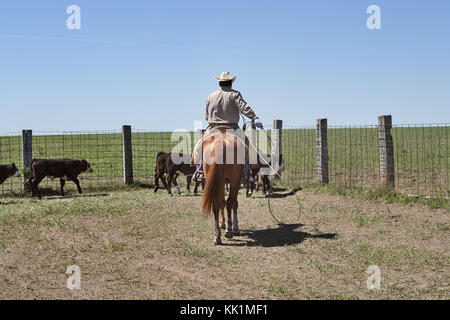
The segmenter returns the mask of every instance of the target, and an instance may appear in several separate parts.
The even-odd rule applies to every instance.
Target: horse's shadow
[[[295,245],[301,243],[307,238],[335,239],[338,234],[332,233],[326,233],[312,234],[300,231],[296,231],[296,229],[303,226],[302,224],[279,224],[277,228],[273,228],[261,230],[247,230],[241,231],[241,236],[248,238],[249,240],[233,238],[224,245],[239,246],[250,246],[273,247],[277,247],[289,245]]]

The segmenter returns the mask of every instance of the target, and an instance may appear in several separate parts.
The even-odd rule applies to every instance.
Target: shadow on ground
[[[4,206],[9,205],[17,204],[20,202],[16,201],[12,201],[4,202],[0,201],[0,206]]]
[[[297,188],[293,189],[292,188],[289,192],[288,189],[282,188],[273,188],[272,191],[273,191],[272,195],[269,196],[268,194],[264,195],[262,193],[260,194],[254,194],[250,197],[252,198],[259,199],[264,198],[268,198],[268,197],[276,199],[285,198],[295,195],[295,193],[302,190],[301,186]],[[283,191],[285,192],[280,192]]]
[[[291,190],[291,191],[283,193],[274,193],[269,197],[274,198],[284,198],[295,195],[295,193],[302,190],[302,188],[300,187],[296,188]]]
[[[261,230],[249,230],[241,231],[241,236],[249,238],[249,240],[245,239],[240,239],[234,238],[224,243],[224,245],[237,246],[251,246],[274,247],[279,247],[289,245],[295,245],[301,243],[306,239],[310,238],[331,239],[335,239],[338,234],[332,233],[325,233],[313,234],[295,230],[303,226],[302,224],[279,224],[277,228],[273,228]]]
[[[60,196],[55,196],[45,197],[45,199],[49,200],[66,199],[75,198],[79,198],[98,197],[103,197],[110,196],[110,194],[106,193],[101,193],[99,194],[72,194],[74,195],[69,194],[64,196],[58,195]]]

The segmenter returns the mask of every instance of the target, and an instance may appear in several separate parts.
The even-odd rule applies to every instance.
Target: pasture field
[[[267,200],[258,193],[248,200],[240,191],[239,216],[241,235],[229,240],[222,238],[224,246],[213,246],[213,218],[204,219],[200,211],[201,198],[185,194],[169,197],[164,190],[155,193],[149,188],[133,188],[99,193],[90,189],[85,197],[45,197],[41,200],[19,197],[1,197],[0,212],[0,299],[94,299],[381,299],[450,299],[450,218],[448,209],[432,209],[422,204],[406,205],[348,198],[319,192],[307,188],[294,193],[280,185],[270,203],[275,215],[286,224],[276,225],[268,210]],[[72,264],[81,268],[81,290],[68,290],[66,270]],[[369,275],[366,271],[373,264],[381,269],[381,290],[368,290],[366,284]],[[299,217],[298,198],[301,204]]]
[[[449,125],[431,125],[429,126],[394,126],[392,132],[394,143],[394,152],[396,183],[396,190],[407,194],[432,196],[445,198],[449,196],[449,130]],[[122,137],[119,131],[108,132],[36,133],[33,137],[33,158],[56,158],[65,157],[90,160],[95,174],[81,176],[86,182],[105,183],[122,183]],[[329,164],[330,182],[338,185],[374,188],[379,184],[378,128],[374,126],[356,127],[328,127]],[[286,170],[283,176],[285,180],[298,183],[313,182],[316,177],[315,129],[311,127],[288,127],[283,130],[282,154],[285,160]],[[132,133],[133,149],[133,166],[135,181],[141,183],[153,183],[156,154],[160,151],[170,152],[180,142],[171,140],[171,132],[147,132],[136,130]],[[2,135],[0,139],[0,163],[16,162],[21,167],[21,137],[17,135]],[[4,192],[21,190],[22,186],[20,179],[10,179],[0,189]],[[42,185],[58,188],[58,181],[53,182],[45,180]],[[189,143],[192,149],[195,142],[193,132]]]

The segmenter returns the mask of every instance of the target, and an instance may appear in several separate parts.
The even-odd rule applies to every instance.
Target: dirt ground
[[[200,210],[201,197],[185,195],[169,197],[164,190],[155,194],[149,189],[113,192],[96,196],[42,199],[1,198],[0,211],[0,299],[322,299],[450,299],[449,249],[450,245],[450,213],[443,209],[432,210],[424,205],[388,204],[316,193],[306,190],[297,191],[294,195],[287,190],[278,190],[276,197],[270,201],[273,214],[285,224],[278,225],[270,214],[267,200],[257,193],[251,200],[240,194],[239,215],[241,235],[230,240],[223,238],[223,246],[213,246],[213,219],[203,219]],[[81,271],[81,289],[67,289],[67,267],[77,264]],[[378,266],[381,273],[381,289],[367,289],[368,269],[372,265]]]

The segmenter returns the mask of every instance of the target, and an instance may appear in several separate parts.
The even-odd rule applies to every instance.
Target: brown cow
[[[190,194],[190,186],[192,179],[192,177],[195,171],[195,167],[191,167],[189,163],[175,164],[172,158],[172,153],[159,152],[157,156],[156,162],[155,175],[155,183],[154,192],[157,192],[159,188],[159,180],[160,178],[169,194],[172,195],[171,188],[172,181],[175,186],[179,194],[181,194],[181,191],[176,179],[179,175],[180,172],[186,176],[187,180],[187,189]],[[194,194],[197,195],[198,189],[200,182],[196,182],[194,190]],[[183,154],[178,154],[179,158],[183,158]],[[190,157],[187,157],[189,160],[190,162]],[[202,182],[203,187],[204,182]]]
[[[31,176],[29,180],[30,187],[33,197],[37,195],[41,199],[41,195],[38,189],[38,185],[46,176],[51,179],[58,178],[60,179],[61,195],[64,196],[64,190],[65,180],[72,180],[76,185],[79,193],[82,194],[82,192],[78,178],[81,173],[92,173],[93,171],[90,166],[90,163],[86,160],[60,159],[33,159],[31,166]]]
[[[13,164],[4,165],[0,165],[0,185],[4,183],[6,180],[7,179],[11,177],[19,177],[21,176],[15,163],[11,163]]]

